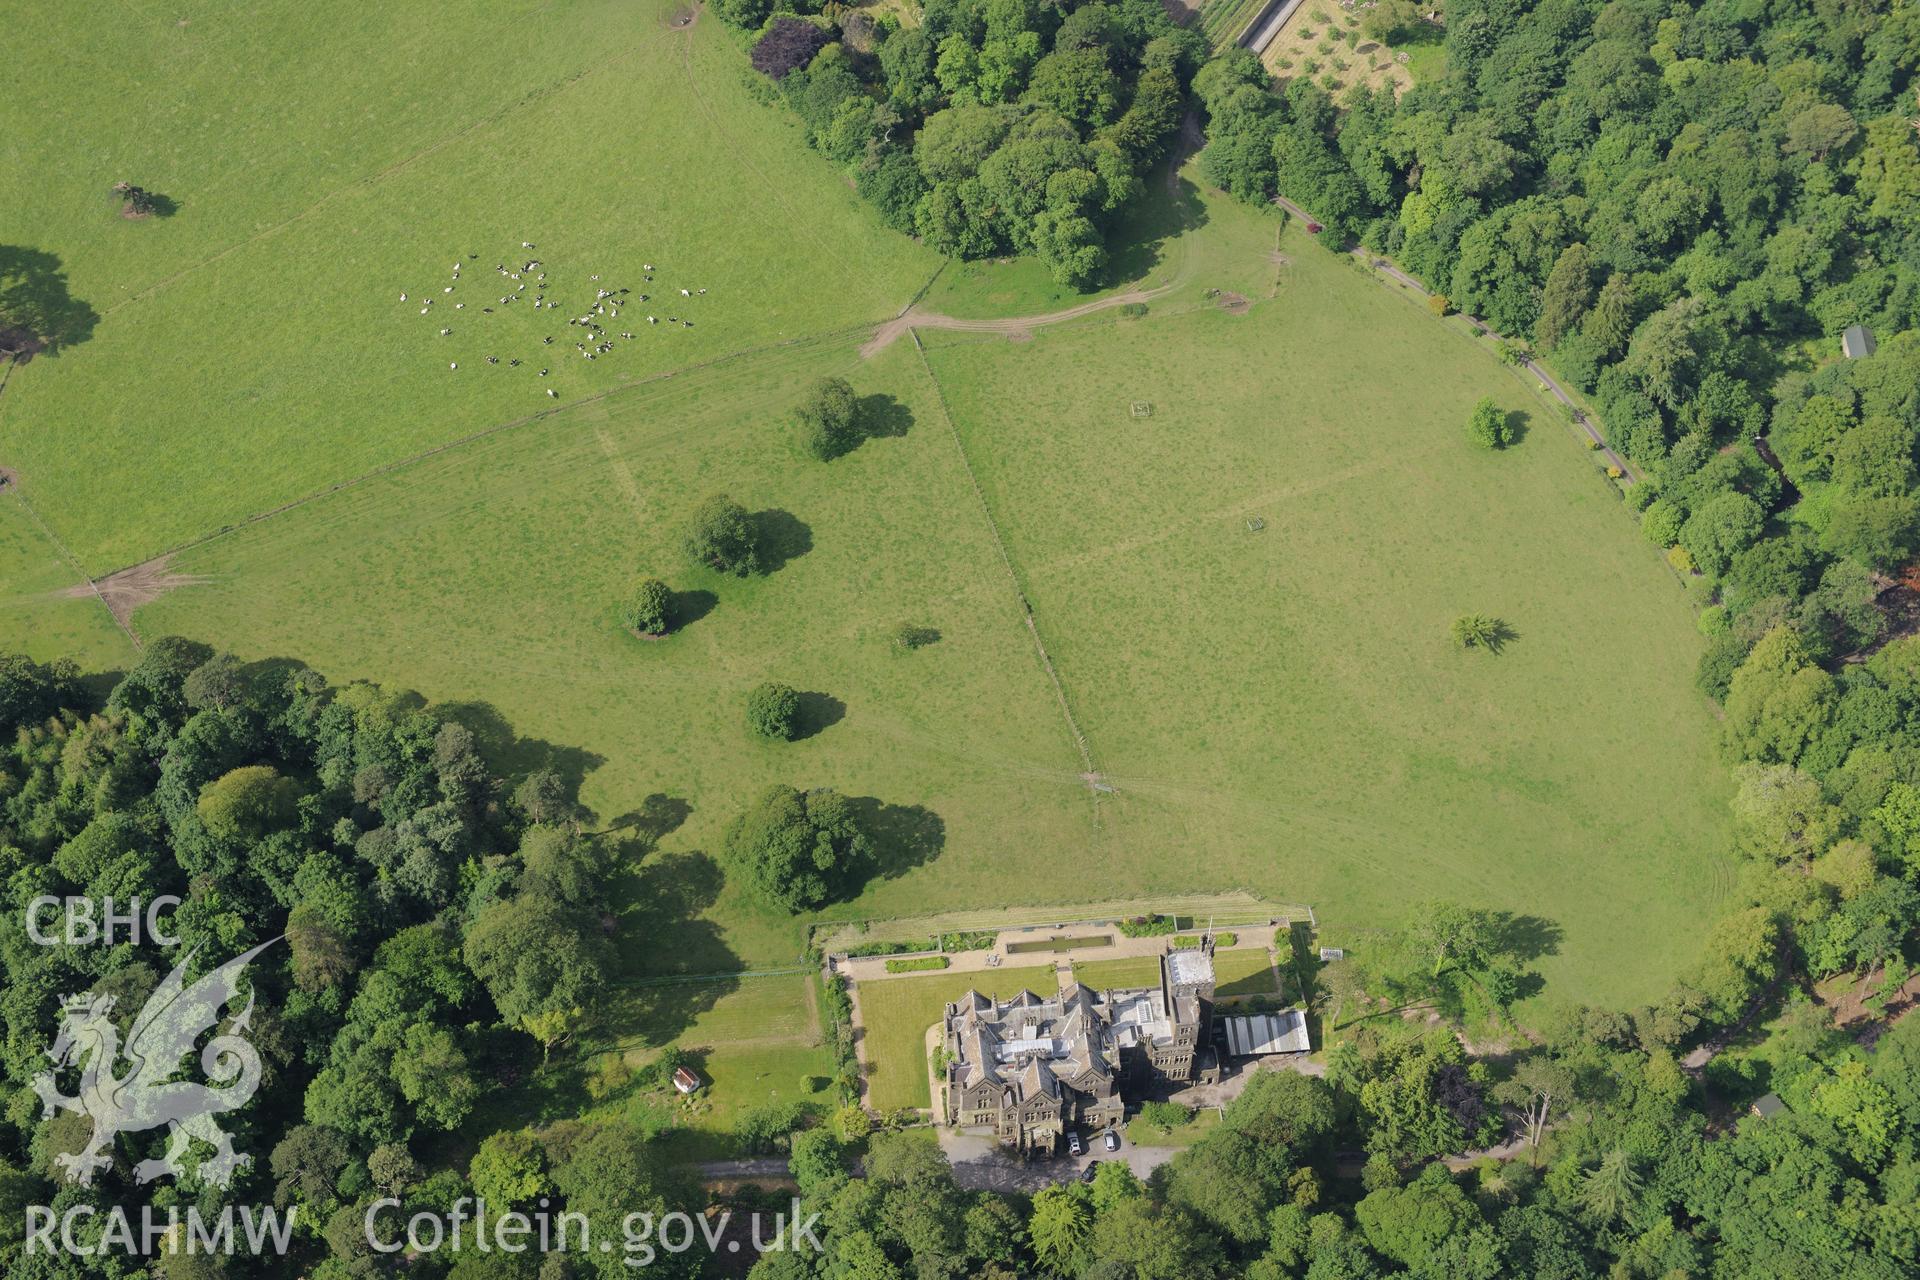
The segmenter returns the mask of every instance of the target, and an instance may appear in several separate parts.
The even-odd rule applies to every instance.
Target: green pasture
[[[1137,890],[1229,883],[1314,904],[1321,917],[1390,920],[1420,896],[1464,898],[1549,922],[1541,968],[1554,995],[1625,1002],[1653,994],[1692,954],[1726,876],[1708,710],[1689,682],[1699,643],[1683,601],[1566,428],[1514,377],[1427,316],[1289,229],[1276,267],[1259,254],[1258,223],[1239,231],[1240,263],[1211,249],[1195,280],[1240,293],[1251,305],[1242,316],[1183,294],[1139,321],[1043,328],[1021,343],[969,333],[927,333],[928,353],[1099,769],[1112,784],[1086,846],[1109,875]],[[1489,393],[1529,421],[1522,444],[1497,456],[1470,447],[1460,426],[1474,401]],[[1446,625],[1465,610],[1497,614],[1519,635],[1501,656],[1453,651]],[[1232,237],[1245,215],[1210,201],[1207,238]]]
[[[90,574],[104,574],[249,515],[439,444],[717,356],[888,317],[934,273],[938,258],[884,227],[803,140],[716,19],[672,30],[663,0],[474,0],[322,10],[284,0],[242,7],[188,0],[162,9],[122,9],[107,23],[85,6],[50,6],[36,16],[35,49],[0,86],[0,113],[15,123],[0,154],[0,187],[10,192],[1,243],[50,254],[76,307],[69,346],[16,371],[0,400],[0,451]],[[613,286],[651,293],[607,328],[637,334],[590,363],[572,348],[582,331],[564,323]],[[540,260],[560,309],[497,304],[513,287],[492,268]],[[127,178],[178,202],[171,216],[125,221],[108,188]]]
[[[714,1159],[739,1154],[733,1136],[740,1117],[754,1109],[776,1103],[804,1102],[828,1109],[836,1104],[830,1083],[836,1067],[824,1034],[811,974],[795,974],[709,982],[681,983],[623,990],[616,999],[633,1001],[614,1018],[615,1032],[602,1055],[586,1059],[600,1065],[605,1084],[602,1108],[623,1111],[642,1124],[671,1118],[676,1148],[689,1158]],[[636,1093],[621,1085],[628,1072],[654,1059],[669,1046],[684,1052],[707,1085],[689,1098],[676,1094],[669,1083]]]
[[[62,556],[24,503],[12,496],[0,492],[0,651],[23,652],[40,662],[69,657],[85,671],[122,671],[134,658],[133,644],[91,592],[73,593],[80,576]]]
[[[1690,688],[1699,640],[1673,581],[1559,420],[1475,344],[1276,221],[1157,175],[1105,290],[1167,285],[1138,317],[1110,310],[1009,335],[931,329],[863,359],[861,345],[935,276],[934,255],[881,227],[760,86],[717,21],[672,31],[659,0],[539,5],[496,0],[324,16],[280,1],[239,10],[190,2],[164,14],[50,9],[44,19],[111,72],[75,95],[69,55],[31,61],[0,92],[14,120],[0,163],[16,192],[4,241],[53,254],[67,290],[95,314],[62,351],[15,370],[0,400],[0,453],[52,533],[0,496],[0,646],[120,668],[133,651],[98,600],[62,594],[78,581],[183,545],[170,568],[198,580],[138,609],[133,626],[413,690],[459,711],[512,768],[559,766],[628,855],[621,939],[631,979],[798,964],[806,925],[752,901],[719,865],[721,832],[767,784],[839,787],[881,835],[881,865],[837,918],[881,919],[1094,899],[1152,901],[1235,889],[1314,906],[1322,920],[1390,925],[1414,899],[1439,895],[1541,918],[1548,999],[1644,1000],[1692,958],[1726,876],[1709,710]],[[800,999],[800,983],[623,985],[601,1054],[711,1046],[710,1131],[826,1070],[824,1047],[789,1031],[755,1046],[738,1033],[773,1016],[741,1001]],[[628,284],[646,262],[696,328],[652,331],[589,363],[509,306],[480,332],[398,302],[461,272],[483,281],[525,241],[572,285]],[[876,1104],[924,1104],[921,1037],[943,1003],[977,976],[870,982]],[[747,581],[686,568],[674,545],[685,512],[720,491],[753,511],[778,567]],[[978,320],[1056,310],[1079,302],[1024,263],[947,268],[922,300],[931,311]],[[828,373],[850,377],[882,433],[830,465],[803,455],[784,417],[805,384]],[[775,745],[747,733],[743,695],[771,678],[809,694],[807,735]],[[624,633],[614,609],[640,574],[673,586],[686,626],[658,643]],[[1471,450],[1460,424],[1483,394],[1530,416],[1525,441],[1500,456]],[[1449,649],[1446,624],[1463,611],[1498,614],[1518,635],[1500,657]],[[105,190],[127,177],[180,201],[171,217],[123,221]],[[1044,639],[1107,792],[1094,792],[1034,634]],[[890,643],[903,621],[940,632],[912,654]],[[992,977],[1052,986],[1049,967]]]

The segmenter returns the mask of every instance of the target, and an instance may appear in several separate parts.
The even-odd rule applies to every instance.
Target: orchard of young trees
[[[1179,125],[1190,77],[1206,53],[1204,37],[1174,25],[1159,0],[1104,0],[1062,5],[1030,0],[926,0],[917,25],[903,25],[896,14],[810,0],[775,12],[770,0],[719,0],[718,13],[752,40],[751,59],[802,119],[810,144],[843,167],[888,224],[956,257],[1037,254],[1062,284],[1084,285],[1096,278],[1108,259],[1107,234],[1119,212],[1139,189],[1142,174],[1167,152]]]
[[[0,1269],[15,1280],[306,1275],[322,1280],[386,1274],[397,1264],[371,1254],[360,1225],[368,1202],[387,1194],[414,1208],[444,1208],[471,1191],[455,1133],[474,1139],[483,1099],[595,1021],[614,970],[605,855],[555,773],[501,777],[472,729],[408,694],[364,684],[332,687],[315,671],[290,665],[243,666],[190,641],[159,639],[104,697],[69,668],[0,655],[0,1097]],[[124,1027],[174,965],[194,951],[193,979],[249,948],[279,937],[246,970],[252,1004],[247,1036],[262,1057],[265,1079],[250,1105],[219,1120],[253,1162],[224,1193],[195,1176],[138,1185],[132,1165],[166,1145],[166,1129],[122,1135],[114,1164],[85,1187],[53,1181],[51,1158],[85,1143],[91,1119],[68,1112],[47,1114],[29,1081],[47,1067],[64,994],[111,993]],[[292,1257],[259,1261],[178,1256],[155,1263],[20,1251],[23,1204],[127,1210],[240,1203],[299,1207]],[[634,1136],[576,1121],[544,1132],[512,1203],[545,1195],[592,1213],[622,1213],[663,1197],[669,1180]],[[164,925],[180,944],[164,949],[119,936],[112,944],[38,945],[24,928],[29,901],[42,896],[151,901],[168,894],[182,900]],[[453,1254],[406,1273],[442,1275]],[[195,1169],[213,1150],[195,1145],[186,1160]]]

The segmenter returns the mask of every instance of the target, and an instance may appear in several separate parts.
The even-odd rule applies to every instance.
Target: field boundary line
[[[100,576],[100,580],[141,567],[154,561],[199,548],[227,536],[332,495],[514,429],[541,422],[566,412],[681,376],[696,373],[738,360],[816,342],[827,342],[868,331],[872,322],[864,322],[830,330],[729,352],[696,363],[667,370],[508,421],[497,423],[334,483],[184,541]]]
[[[335,200],[366,187],[374,186],[476,133],[495,124],[513,112],[561,92],[638,51],[638,45],[613,54],[562,79],[534,89],[410,155],[368,175],[350,181],[326,193],[301,210],[197,262],[183,268],[104,308],[100,313],[102,320],[130,304],[145,300],[182,279],[307,219]]]
[[[1089,743],[1075,716],[1062,681],[1038,629],[1030,599],[1015,567],[952,417],[944,392],[926,357],[917,330],[909,326],[908,332],[920,363],[936,394],[936,400],[985,521],[991,538],[1019,601],[1023,616],[1042,666],[1051,682],[1061,711],[1086,771],[1084,779],[1093,790],[1096,800],[1096,822],[1101,781]]]
[[[91,596],[106,610],[118,629],[126,636],[137,653],[144,647],[128,622],[122,620],[105,598],[98,581],[86,573],[77,558],[46,522],[25,494],[19,483],[15,483],[7,487],[5,496],[17,501],[69,569],[76,574]]]
[[[615,990],[666,986],[711,984],[740,979],[776,977],[811,974],[815,972],[812,966],[805,964],[793,967],[729,971],[701,974],[644,976],[610,984]]]

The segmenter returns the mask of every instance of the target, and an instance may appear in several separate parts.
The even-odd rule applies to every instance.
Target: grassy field
[[[615,1024],[615,1034],[592,1063],[609,1086],[604,1104],[644,1122],[657,1114],[671,1116],[676,1126],[673,1142],[688,1159],[716,1159],[735,1155],[734,1128],[743,1113],[774,1102],[807,1102],[827,1108],[837,1104],[829,1084],[836,1065],[824,1037],[812,975],[799,974],[638,989],[625,992],[635,1003]],[[626,1073],[655,1059],[669,1046],[685,1052],[709,1084],[690,1098],[681,1098],[668,1085],[636,1095],[620,1087]]]
[[[806,923],[763,909],[727,880],[714,857],[744,799],[772,782],[843,789],[883,834],[884,863],[861,895],[828,913],[849,920],[1237,890],[1314,906],[1323,920],[1390,924],[1411,900],[1441,895],[1542,918],[1547,999],[1644,1000],[1692,956],[1726,876],[1709,713],[1690,687],[1699,640],[1670,577],[1533,389],[1452,330],[1268,217],[1183,186],[1135,213],[1139,237],[1106,284],[1170,285],[1140,317],[1107,312],[1010,336],[931,330],[862,359],[872,321],[898,313],[940,264],[882,227],[753,84],[716,21],[671,31],[665,3],[468,1],[448,10],[320,16],[286,3],[92,21],[80,10],[46,17],[125,77],[73,95],[59,56],[0,87],[17,119],[0,164],[18,192],[6,238],[53,254],[80,312],[66,350],[16,370],[0,400],[0,454],[53,534],[0,497],[0,646],[119,668],[133,650],[97,601],[62,594],[77,580],[53,536],[93,575],[189,542],[172,567],[205,580],[140,608],[133,625],[419,691],[524,740],[515,768],[549,760],[576,778],[603,823],[670,815],[632,860],[621,917],[633,977],[796,963]],[[538,341],[523,312],[444,340],[397,292],[432,287],[469,250],[482,277],[526,240],[576,287],[655,262],[661,279],[709,288],[696,328],[647,334],[606,361],[559,360],[549,378],[483,361]],[[637,987],[599,1054],[710,1046],[712,1134],[745,1107],[804,1086],[825,1052],[798,1033],[750,1046],[724,1025],[747,1000],[796,1001],[797,985]],[[779,565],[763,579],[725,579],[678,563],[675,526],[701,497],[723,490],[754,512]],[[848,375],[885,432],[829,466],[802,455],[782,421],[800,386],[827,373]],[[873,1016],[881,1105],[924,1102],[919,1039],[957,978],[914,979]],[[1074,301],[1025,263],[944,271],[925,304],[951,316],[1013,316]],[[614,605],[640,573],[666,577],[690,622],[666,642],[638,642],[614,624]],[[772,677],[809,693],[809,735],[769,745],[745,730],[744,691]],[[1482,394],[1533,416],[1524,442],[1499,456],[1472,451],[1460,423]],[[1519,635],[1502,657],[1452,652],[1446,623],[1466,610],[1499,614]],[[124,176],[180,201],[172,217],[125,222],[104,191]],[[902,621],[938,629],[939,642],[909,655],[888,642]],[[1063,700],[1112,794],[1091,791]]]
[[[944,1006],[973,989],[996,998],[1008,998],[1027,988],[1044,997],[1058,989],[1053,966],[1045,965],[960,974],[876,979],[859,984],[857,995],[865,1037],[861,1048],[868,1086],[868,1106],[879,1110],[929,1106],[925,1036],[928,1028],[940,1020]]]
[[[1564,428],[1495,364],[1461,358],[1464,341],[1289,230],[1276,267],[1252,251],[1251,214],[1210,201],[1207,237],[1245,246],[1244,258],[1206,258],[1198,274],[1250,301],[1245,315],[1202,304],[1156,306],[1144,320],[1037,330],[1027,343],[945,332],[925,336],[930,361],[1100,770],[1114,783],[1088,844],[1100,866],[1135,870],[1140,888],[1230,883],[1315,904],[1320,916],[1388,918],[1418,896],[1460,896],[1549,921],[1556,944],[1539,962],[1554,992],[1616,1001],[1647,995],[1694,952],[1695,930],[1723,884],[1719,806],[1704,703],[1688,687],[1697,642],[1684,604]],[[1495,456],[1470,447],[1460,426],[1475,399],[1489,393],[1530,419],[1523,443]],[[1469,609],[1499,615],[1519,634],[1503,656],[1455,653],[1446,639],[1448,619]]]
[[[122,670],[135,657],[132,642],[115,624],[106,609],[88,593],[76,597],[68,593],[80,576],[58,551],[27,506],[15,497],[0,493],[0,650],[23,652],[40,661],[68,657],[88,671]]]
[[[1650,995],[1694,950],[1690,929],[1720,891],[1720,815],[1704,706],[1689,688],[1696,639],[1681,598],[1563,426],[1537,412],[1521,445],[1496,457],[1471,450],[1458,425],[1482,393],[1533,412],[1532,390],[1447,328],[1289,231],[1274,266],[1271,222],[1209,199],[1182,286],[1138,320],[1102,314],[1019,341],[928,331],[926,365],[905,339],[863,363],[852,338],[825,337],[621,390],[378,478],[191,550],[176,567],[210,579],[141,610],[141,629],[202,634],[250,656],[300,655],[337,677],[366,676],[496,708],[520,733],[587,753],[585,800],[609,819],[665,794],[692,807],[667,849],[706,858],[742,796],[771,781],[835,785],[884,807],[910,843],[862,896],[832,913],[866,919],[1059,899],[1057,883],[1025,874],[1037,849],[1102,865],[1104,890],[1140,896],[1238,887],[1315,906],[1323,917],[1389,920],[1416,896],[1449,895],[1547,919],[1559,942],[1541,961],[1552,997],[1628,1000]],[[679,514],[714,490],[728,491],[812,548],[763,580],[721,580],[680,570],[669,548]],[[800,930],[717,882],[652,963],[692,972],[794,959]],[[795,385],[824,372],[847,372],[903,429],[828,467],[801,457],[777,428]],[[1094,798],[942,413],[942,391],[1097,763],[1119,791]],[[611,602],[638,571],[661,571],[712,609],[673,641],[637,644],[610,623]],[[765,745],[745,734],[738,698],[769,676],[827,696],[836,721],[799,744]],[[1499,613],[1520,635],[1501,658],[1450,650],[1446,622],[1468,609]],[[941,629],[942,641],[910,656],[888,649],[886,631],[908,618]],[[1252,309],[1229,315],[1205,289],[1235,290]]]
[[[789,113],[748,94],[745,62],[716,20],[673,31],[660,0],[459,0],[428,6],[362,6],[342,15],[283,0],[243,7],[192,0],[102,24],[82,6],[52,7],[36,23],[36,49],[0,91],[6,119],[35,122],[0,149],[0,185],[11,191],[3,240],[52,254],[86,312],[65,351],[18,370],[0,401],[5,458],[90,573],[99,574],[397,458],[546,409],[552,387],[564,403],[720,355],[889,316],[933,274],[939,259],[882,226],[801,139]],[[639,337],[593,363],[578,357],[564,321],[616,285],[656,295],[622,319]],[[495,263],[539,257],[564,310],[499,307]],[[178,201],[177,213],[136,223],[121,218],[107,188],[128,178]],[[646,325],[640,310],[698,317],[694,329]],[[466,267],[455,295],[442,295],[455,260]],[[138,467],[123,456],[129,439],[141,442]],[[681,286],[709,289],[697,302],[678,297]]]

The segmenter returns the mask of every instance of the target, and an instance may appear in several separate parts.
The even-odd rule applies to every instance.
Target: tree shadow
[[[678,851],[650,856],[616,881],[616,937],[628,943],[617,947],[620,966],[607,994],[605,1023],[636,1035],[651,1045],[665,1044],[681,1036],[693,1022],[739,984],[727,975],[744,967],[726,943],[719,927],[701,915],[717,901],[726,878],[715,860],[700,851]]]
[[[649,850],[666,836],[683,825],[693,810],[691,804],[683,799],[662,793],[653,793],[646,797],[639,808],[617,816],[607,827],[607,831],[623,833],[643,842]]]
[[[22,364],[39,354],[57,356],[65,348],[89,340],[101,318],[91,305],[72,296],[61,260],[54,254],[24,246],[0,244],[0,358],[9,357]]]
[[[1505,422],[1508,435],[1505,447],[1515,447],[1523,443],[1529,431],[1531,423],[1531,415],[1522,410],[1513,410],[1506,413]]]
[[[850,797],[849,802],[862,829],[873,842],[876,857],[875,876],[884,879],[896,878],[938,857],[944,847],[946,832],[944,820],[936,813],[920,805],[901,806],[889,804],[872,797]]]
[[[911,409],[891,395],[880,393],[858,397],[856,413],[864,438],[903,438],[912,427],[914,420]]]
[[[811,738],[844,719],[847,708],[842,700],[822,692],[803,691],[798,694],[798,707],[795,730],[791,738],[796,741]]]
[[[1494,915],[1491,922],[1491,942],[1495,949],[1523,962],[1558,954],[1564,931],[1556,922],[1539,916],[1501,912]]]
[[[701,589],[670,591],[667,609],[670,629],[679,630],[703,619],[712,612],[719,602],[716,593]]]
[[[1182,132],[1171,153],[1145,177],[1143,192],[1127,207],[1108,238],[1109,258],[1092,289],[1106,289],[1142,279],[1164,263],[1171,241],[1207,225],[1208,217],[1197,186],[1178,173],[1200,138],[1188,136],[1189,122],[1183,121]],[[1198,132],[1197,122],[1192,122],[1192,132]]]
[[[1481,641],[1481,645],[1490,653],[1497,656],[1501,654],[1506,646],[1520,639],[1520,633],[1504,620],[1495,619],[1488,635]]]
[[[761,571],[768,574],[777,572],[793,560],[809,553],[813,548],[812,532],[809,526],[791,513],[780,509],[769,509],[755,513],[752,517]]]
[[[516,735],[502,713],[490,703],[478,700],[438,704],[434,709],[446,719],[464,726],[473,736],[476,750],[492,772],[512,781],[541,769],[551,769],[564,781],[569,799],[575,801],[587,775],[607,762],[603,756],[589,750]]]

